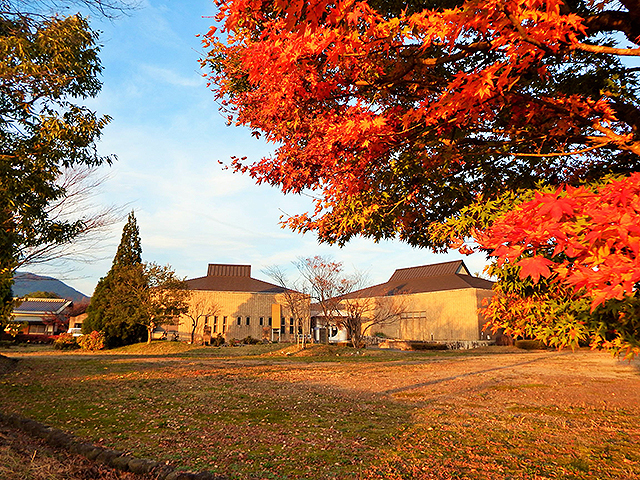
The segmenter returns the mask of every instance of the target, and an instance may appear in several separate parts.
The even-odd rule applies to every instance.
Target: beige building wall
[[[190,302],[190,314],[194,316],[202,314],[196,329],[195,342],[202,342],[205,326],[210,328],[212,338],[220,334],[228,340],[232,338],[241,339],[251,336],[256,339],[264,339],[284,341],[295,341],[295,322],[290,313],[282,294],[193,290]],[[187,315],[181,315],[177,328],[181,340],[185,341],[190,340],[192,321]],[[280,306],[281,318],[272,318],[273,304]],[[282,326],[282,316],[285,320]]]
[[[482,309],[487,304],[494,293],[492,290],[487,290],[477,289],[478,306],[477,307],[479,311],[478,314],[480,337],[481,340],[490,340],[494,339],[494,334],[489,330],[484,331],[483,328],[486,322],[486,320],[482,314],[480,309]]]
[[[429,341],[470,341],[486,339],[486,335],[482,335],[482,326],[484,322],[478,311],[483,299],[492,295],[490,290],[469,288],[465,289],[419,293],[403,295],[404,303],[404,312],[399,320],[390,325],[372,327],[370,335],[380,332],[388,337],[406,340]]]

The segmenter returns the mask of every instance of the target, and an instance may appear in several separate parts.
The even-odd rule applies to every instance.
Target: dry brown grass
[[[116,471],[87,460],[79,456],[49,447],[45,443],[22,432],[5,426],[0,426],[0,479],[6,480],[144,480],[147,476],[137,475]]]
[[[17,368],[0,378],[0,397],[6,410],[28,416],[109,447],[195,470],[208,470],[242,480],[277,478],[326,480],[347,478],[372,480],[445,479],[495,480],[588,479],[640,480],[640,367],[596,352],[523,351],[508,347],[464,352],[391,352],[318,346],[303,352],[285,350],[267,355],[263,347],[191,350],[173,356],[143,355],[23,355]]]

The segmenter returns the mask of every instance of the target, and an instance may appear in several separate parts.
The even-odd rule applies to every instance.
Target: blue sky
[[[100,154],[116,154],[119,160],[104,172],[108,174],[97,200],[102,203],[124,206],[126,211],[134,210],[140,229],[144,260],[171,265],[180,276],[191,278],[206,275],[207,263],[234,263],[251,264],[253,277],[269,280],[259,270],[271,265],[279,265],[293,271],[290,263],[300,256],[326,255],[344,263],[346,271],[360,270],[367,273],[372,284],[386,281],[396,268],[406,267],[462,258],[458,252],[440,256],[396,241],[376,243],[359,238],[342,248],[319,244],[313,234],[301,235],[281,228],[279,223],[282,213],[299,213],[307,210],[311,203],[304,197],[282,195],[276,188],[255,185],[249,177],[223,170],[217,161],[228,162],[232,155],[256,160],[270,152],[270,145],[251,137],[247,129],[226,126],[199,67],[198,60],[203,54],[197,35],[208,31],[216,11],[211,0],[189,0],[177,2],[147,0],[140,3],[140,8],[112,22],[95,17],[90,18],[91,27],[102,32],[103,91],[87,104],[101,113],[113,117],[99,145]],[[91,294],[97,282],[109,269],[121,235],[124,220],[105,233],[101,248],[95,251],[94,260],[60,267],[48,265],[24,269],[57,277],[86,294]],[[481,272],[486,262],[482,254],[463,258],[472,272]]]

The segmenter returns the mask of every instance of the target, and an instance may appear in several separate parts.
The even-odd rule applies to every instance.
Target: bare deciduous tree
[[[331,322],[339,323],[337,319],[342,315],[340,309],[340,298],[354,291],[361,278],[360,274],[348,276],[343,273],[343,264],[321,256],[315,256],[307,258],[299,258],[295,263],[301,275],[308,282],[312,300],[316,302],[326,323]]]
[[[191,331],[190,335],[191,343],[193,344],[195,340],[195,334],[202,318],[218,314],[221,310],[220,305],[214,301],[210,294],[198,291],[191,291],[188,301],[188,309],[182,314],[191,321]]]
[[[285,304],[295,321],[296,343],[300,344],[301,348],[305,348],[306,336],[310,331],[310,315],[309,310],[310,300],[309,287],[300,281],[290,281],[285,273],[278,266],[271,266],[262,271],[274,280],[276,284],[283,288],[282,296]]]
[[[348,336],[351,340],[354,347],[359,348],[364,346],[363,337],[375,326],[382,327],[396,322],[407,309],[405,300],[403,296],[397,296],[373,297],[361,297],[355,296],[351,298],[343,298],[340,302],[341,310],[345,313],[338,318],[338,326],[347,330]]]
[[[114,19],[121,15],[137,8],[141,2],[137,1],[111,0],[0,0],[0,14],[21,15],[48,15],[63,14],[71,8],[81,8],[109,19]]]

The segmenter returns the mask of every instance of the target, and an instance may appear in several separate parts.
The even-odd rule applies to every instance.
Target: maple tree
[[[627,177],[611,179],[600,185],[560,188],[545,192],[537,192],[533,199],[522,203],[494,221],[490,227],[475,234],[482,247],[489,250],[497,260],[494,270],[502,280],[497,287],[498,298],[493,299],[487,310],[493,328],[505,327],[518,334],[524,331],[512,325],[522,326],[521,320],[526,318],[530,328],[545,328],[532,335],[560,346],[576,346],[580,340],[589,342],[594,348],[603,347],[629,358],[640,354],[640,299],[637,286],[640,280],[640,173]],[[546,314],[540,312],[540,308],[548,310]],[[529,288],[529,294],[521,290]]]
[[[606,236],[606,222],[627,221],[630,209],[613,203],[591,232],[592,216],[609,175],[618,175],[617,186],[633,189],[633,175],[640,167],[640,113],[638,91],[640,69],[624,59],[640,56],[640,1],[578,0],[565,1],[453,0],[403,3],[389,0],[341,1],[217,0],[224,37],[213,27],[203,39],[209,55],[201,62],[209,70],[215,93],[230,123],[246,126],[277,146],[273,155],[254,162],[235,157],[231,167],[292,194],[313,190],[314,210],[283,219],[285,224],[298,231],[315,231],[322,241],[343,244],[356,234],[378,239],[397,237],[413,245],[442,250],[455,246],[470,251],[463,239],[476,233],[490,253],[502,238],[504,248],[519,256],[520,274],[504,271],[502,277],[524,282],[508,291],[513,300],[530,301],[531,287],[537,284],[539,305],[556,302],[575,306],[574,317],[583,311],[580,299],[588,297],[586,313],[593,320],[605,308],[615,318],[601,337],[591,337],[593,344],[611,346],[611,336],[634,351],[627,338],[640,338],[632,328],[623,334],[611,328],[635,300],[635,280],[628,270],[634,262],[616,254],[625,249]],[[553,235],[546,239],[548,255],[532,257],[523,245],[544,226],[532,200],[535,190],[547,191],[542,197],[550,212],[565,212],[567,199],[592,192],[591,204],[574,208],[582,211],[561,221],[578,236],[565,245],[556,245]],[[599,257],[609,258],[606,268],[625,281],[608,287],[601,266],[572,256],[569,267],[559,256],[575,254],[578,242],[587,257],[595,237],[600,238]],[[519,204],[522,216],[517,230],[481,233],[508,211]],[[570,344],[573,333],[545,337],[558,345]],[[549,282],[539,280],[549,272],[557,276]],[[594,333],[592,327],[576,337],[585,338]]]
[[[343,243],[356,234],[378,239],[395,236],[417,246],[436,246],[425,232],[425,225],[446,220],[483,194],[485,199],[515,188],[534,188],[540,180],[555,185],[599,178],[605,172],[631,172],[638,168],[640,114],[637,107],[638,69],[626,66],[621,57],[639,55],[640,6],[636,0],[591,2],[481,0],[406,3],[400,2],[218,0],[225,39],[213,29],[203,38],[209,53],[202,64],[211,70],[213,89],[231,123],[243,125],[277,145],[274,155],[252,163],[236,157],[232,167],[290,193],[315,190],[315,210],[285,219],[287,225],[301,231],[314,230],[322,241]],[[614,32],[625,35],[624,41],[607,34]]]

